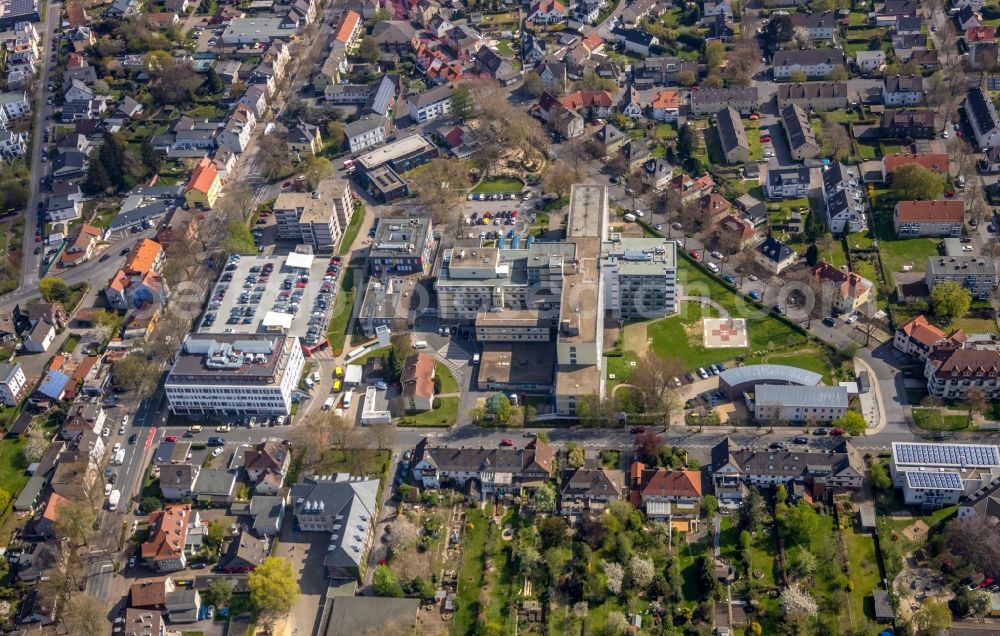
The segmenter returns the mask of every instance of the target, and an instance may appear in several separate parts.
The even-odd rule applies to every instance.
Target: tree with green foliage
[[[366,35],[362,37],[357,49],[357,53],[358,57],[369,64],[373,64],[379,60],[381,56],[381,52],[377,41],[370,36]]]
[[[426,601],[431,601],[434,599],[436,591],[436,587],[432,581],[423,577],[418,576],[410,582],[410,587],[413,593],[420,598]]]
[[[695,574],[698,586],[702,594],[702,598],[714,598],[718,592],[720,584],[715,572],[715,564],[714,557],[707,553],[699,556],[695,563]]]
[[[215,520],[209,524],[205,538],[205,544],[213,549],[221,548],[223,542],[227,534],[227,528],[221,521]]]
[[[853,436],[863,435],[867,428],[867,424],[862,414],[856,411],[847,411],[844,415],[832,422],[833,426],[842,428],[848,433]]]
[[[792,560],[791,567],[794,573],[801,577],[807,577],[812,575],[816,570],[818,565],[816,557],[810,552],[802,548]]]
[[[208,65],[205,75],[203,86],[204,90],[207,95],[215,95],[222,92],[224,88],[224,84],[221,78],[215,70],[215,69]]]
[[[570,537],[569,528],[566,521],[561,517],[555,516],[553,517],[547,517],[540,522],[539,527],[539,535],[541,539],[543,549],[548,549],[554,547],[560,547],[569,545]]]
[[[689,158],[695,147],[696,141],[694,130],[688,123],[679,127],[678,136],[676,141],[675,150],[677,155],[681,160],[685,160]]]
[[[346,136],[343,123],[339,121],[329,121],[326,126],[326,140],[335,153],[339,152],[343,149]]]
[[[944,192],[944,180],[942,176],[918,164],[914,163],[904,165],[896,169],[892,174],[891,186],[894,192],[900,200],[936,200],[941,199]]]
[[[740,529],[748,531],[752,533],[760,529],[766,520],[767,514],[763,498],[756,487],[751,487],[747,497],[744,498],[737,512],[737,525]]]
[[[585,458],[585,454],[584,450],[580,445],[574,444],[570,444],[567,448],[567,465],[571,468],[578,468],[583,466]]]
[[[452,115],[458,119],[464,121],[469,119],[474,115],[475,109],[474,101],[470,91],[467,85],[459,84],[453,89],[450,102]]]
[[[817,530],[819,523],[819,515],[809,503],[804,501],[800,501],[794,505],[780,504],[776,507],[776,514],[782,534],[793,541],[800,543],[806,542]]]
[[[302,161],[302,173],[305,178],[308,189],[315,190],[321,181],[334,176],[335,172],[332,162],[328,158],[321,156],[310,156]]]
[[[971,292],[957,282],[948,280],[935,284],[931,291],[930,297],[931,305],[935,315],[947,323],[963,316],[968,312],[971,306]]]
[[[229,603],[232,597],[233,591],[233,585],[231,581],[225,578],[215,578],[208,587],[210,601],[215,607],[219,608],[226,607]]]
[[[226,235],[223,241],[222,249],[227,255],[238,254],[252,254],[256,253],[256,245],[252,233],[245,223],[241,221],[232,221],[227,224]]]
[[[936,634],[949,628],[952,623],[952,617],[951,612],[946,602],[939,601],[932,598],[927,598],[922,605],[913,615],[912,619],[914,627],[920,632],[931,634]]]
[[[290,561],[281,557],[269,556],[259,565],[247,575],[247,585],[252,603],[256,611],[263,616],[270,618],[289,612],[300,592],[298,579]]]
[[[884,493],[892,491],[892,483],[891,478],[883,463],[874,458],[868,462],[868,468],[869,478],[873,488],[878,493]]]
[[[94,195],[98,195],[106,193],[111,186],[111,180],[103,163],[100,158],[101,152],[99,148],[94,154],[90,162],[87,175],[81,189],[87,194]]]
[[[143,497],[140,502],[139,507],[140,512],[147,514],[157,510],[161,509],[162,505],[161,501],[155,497],[149,496],[147,497]]]
[[[791,40],[794,36],[794,26],[788,13],[782,13],[777,15],[773,15],[767,24],[764,30],[764,39],[769,44],[772,49],[777,49],[782,44]]]
[[[39,281],[38,287],[42,297],[46,302],[53,303],[65,303],[69,301],[72,295],[71,289],[62,279],[55,277],[45,277]]]
[[[537,97],[541,95],[543,91],[543,84],[539,74],[533,70],[524,75],[521,88],[524,93],[531,97]]]
[[[713,517],[719,508],[719,503],[717,498],[713,495],[705,495],[702,499],[701,504],[701,508],[704,515],[708,518]]]
[[[726,57],[725,45],[719,40],[714,39],[707,42],[705,48],[705,62],[710,72],[721,67],[725,61]]]
[[[536,489],[531,498],[531,504],[534,509],[539,512],[551,512],[555,510],[556,500],[556,495],[554,490],[549,484],[544,484]]]
[[[373,576],[373,584],[376,595],[380,597],[401,598],[405,596],[403,588],[394,572],[386,565],[378,565]]]

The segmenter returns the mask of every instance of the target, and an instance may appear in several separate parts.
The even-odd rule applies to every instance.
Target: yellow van
[[[341,382],[339,379],[335,379],[333,383],[333,392],[339,392],[341,389]]]
[[[336,366],[334,372],[334,378],[342,378],[344,374],[342,367],[338,366]]]

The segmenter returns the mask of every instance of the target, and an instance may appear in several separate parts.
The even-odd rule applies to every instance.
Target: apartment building
[[[738,112],[730,106],[718,112],[716,116],[716,128],[723,154],[728,164],[744,163],[749,160],[751,151],[745,128]]]
[[[788,79],[794,74],[802,73],[808,78],[827,78],[833,71],[844,67],[846,58],[841,49],[831,48],[825,49],[787,50],[776,52],[773,57],[773,75],[775,80]]]
[[[779,109],[791,104],[816,111],[836,110],[847,106],[847,82],[832,82],[818,81],[813,82],[790,83],[778,85],[777,102]]]
[[[177,414],[201,414],[222,416],[275,415],[287,415],[291,412],[292,394],[298,384],[304,365],[303,353],[298,338],[291,336],[254,336],[243,334],[192,334],[187,337],[166,378],[165,390],[171,412]]]
[[[274,202],[274,215],[280,239],[291,240],[310,245],[316,253],[331,253],[337,248],[346,225],[342,225],[347,210],[353,210],[353,206],[350,202],[350,186],[346,181],[335,179],[327,179],[319,183],[315,191],[310,193],[290,192],[282,192]]]
[[[555,462],[555,451],[547,442],[535,437],[523,448],[508,447],[496,448],[463,448],[434,445],[429,438],[422,439],[414,449],[411,472],[414,481],[425,488],[435,488],[452,487],[463,491],[473,479],[481,486],[480,494],[482,498],[517,496],[525,489],[531,490],[546,483],[551,478]]]
[[[783,127],[789,146],[792,158],[798,161],[802,161],[814,158],[818,156],[820,148],[807,113],[800,106],[792,104],[780,109],[780,115]]]
[[[9,407],[15,407],[19,405],[21,398],[25,395],[27,387],[27,379],[19,362],[12,363],[4,363],[0,364],[0,402]]]
[[[959,198],[948,200],[920,201],[899,201],[894,208],[893,221],[895,233],[898,238],[927,237],[957,237],[961,236],[965,215],[965,202]]]
[[[1000,118],[990,96],[986,94],[982,88],[976,87],[969,91],[964,103],[966,113],[972,127],[977,147],[984,150],[995,147],[1000,147]]]
[[[925,274],[925,279],[928,289],[932,290],[939,283],[945,281],[953,281],[968,289],[975,299],[988,299],[997,285],[997,274],[994,262],[990,259],[972,255],[958,255],[956,256],[932,256],[928,258]]]
[[[995,348],[980,348],[965,343],[962,348],[953,349],[947,348],[937,349],[928,355],[925,363],[924,374],[927,379],[928,392],[935,397],[952,400],[963,400],[971,389],[982,391],[988,400],[995,401],[1000,400],[1000,385],[997,380],[1000,373],[1000,352]]]
[[[430,89],[408,98],[407,102],[410,118],[415,123],[423,123],[451,113],[451,103],[454,86],[450,84],[445,84]]]
[[[908,75],[904,76],[895,75],[884,78],[882,93],[884,107],[890,107],[911,106],[919,104],[923,98],[923,78],[919,75]]]
[[[767,198],[773,200],[800,198],[806,197],[809,193],[811,176],[810,169],[803,166],[794,166],[785,168],[770,168],[767,172],[764,185],[764,191]]]
[[[918,505],[927,510],[954,504],[965,494],[971,494],[1000,474],[1000,449],[995,445],[904,442],[893,442],[890,469],[893,485],[900,490],[907,505]]]
[[[894,335],[893,345],[896,349],[925,362],[930,355],[939,347],[951,349],[960,348],[967,338],[962,330],[955,330],[948,334],[930,323],[924,315],[918,315],[908,320],[897,328]]]
[[[657,318],[673,313],[676,309],[676,244],[664,239],[631,238],[613,234],[611,240],[603,243],[601,270],[605,299],[604,304],[611,318],[616,321],[628,321],[640,318],[646,319]]]
[[[862,231],[867,229],[865,211],[867,207],[867,196],[864,190],[860,172],[856,166],[849,166],[838,162],[823,167],[822,176],[823,181],[824,219],[831,232],[835,235]]]

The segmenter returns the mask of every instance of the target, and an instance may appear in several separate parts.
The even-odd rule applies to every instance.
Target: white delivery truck
[[[346,409],[350,407],[353,396],[353,390],[347,390],[344,394],[342,400],[342,406]]]
[[[109,510],[113,512],[117,509],[121,496],[121,492],[116,489],[111,492],[109,496]]]
[[[329,396],[325,401],[323,405],[323,410],[328,411],[332,408],[335,402],[335,396]]]
[[[118,450],[113,459],[113,465],[119,465],[123,464],[125,455],[125,449],[123,448]]]

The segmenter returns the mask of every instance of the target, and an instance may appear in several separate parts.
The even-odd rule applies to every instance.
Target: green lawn
[[[485,194],[500,193],[515,193],[519,192],[523,189],[524,184],[521,180],[517,179],[501,177],[494,177],[484,180],[470,191],[473,193]]]
[[[460,403],[460,397],[446,397],[444,398],[435,398],[435,400],[440,401],[440,407],[430,411],[408,414],[401,420],[400,424],[406,426],[448,426],[452,425],[456,422]]]
[[[997,335],[998,333],[997,324],[995,320],[982,318],[962,318],[952,321],[948,326],[949,329],[963,329],[967,334],[990,333]]]
[[[487,519],[483,511],[477,509],[467,510],[467,521],[462,544],[462,561],[459,573],[457,593],[457,609],[455,613],[452,634],[471,634],[480,610],[479,602],[484,566],[484,553],[487,534]]]
[[[912,272],[925,272],[927,257],[938,255],[937,239],[929,238],[919,238],[897,239],[894,234],[891,215],[891,211],[884,210],[876,214],[875,234],[879,241],[879,251],[883,260],[888,275],[902,271],[903,264],[912,264]]]
[[[341,278],[342,284],[341,293],[338,295],[328,328],[327,336],[330,348],[336,356],[342,353],[347,335],[346,333],[352,312],[356,290],[354,286],[355,276],[363,265],[356,265],[352,264],[344,269]]]
[[[317,474],[329,474],[341,472],[352,472],[357,470],[356,462],[358,455],[358,451],[350,450],[346,452],[335,449],[328,449],[323,455],[317,465],[316,470]],[[391,458],[391,453],[387,451],[374,451],[366,456],[362,454],[361,472],[366,475],[377,476],[382,472],[386,464]]]
[[[811,350],[794,351],[787,354],[779,353],[747,358],[744,364],[779,364],[812,371],[823,376],[824,384],[833,385],[833,377],[830,366],[826,361],[821,353]]]
[[[363,204],[358,204],[355,208],[352,218],[341,239],[338,253],[343,256],[350,252],[351,248],[364,221],[365,215],[365,209]]]
[[[515,51],[511,46],[511,41],[507,40],[499,40],[497,47],[497,51],[499,55],[506,57],[511,57],[515,55]]]
[[[28,480],[28,475],[26,474],[27,464],[22,453],[23,448],[26,442],[26,438],[14,439],[5,438],[0,441],[0,488],[7,492],[12,499],[16,498]]]
[[[441,388],[441,393],[456,393],[460,391],[460,386],[447,366],[439,362],[435,364],[435,376],[440,378]]]
[[[849,580],[853,582],[854,588],[849,594],[852,615],[856,620],[865,614],[867,599],[877,587],[879,580],[879,570],[876,557],[873,537],[868,534],[858,534],[850,527],[842,531],[842,535],[847,553],[849,565]],[[868,617],[874,619],[873,611]]]
[[[948,431],[961,430],[967,428],[969,424],[968,420],[964,415],[956,414],[944,414],[940,409],[934,408],[914,408],[912,411],[914,423],[922,429],[933,431]]]

